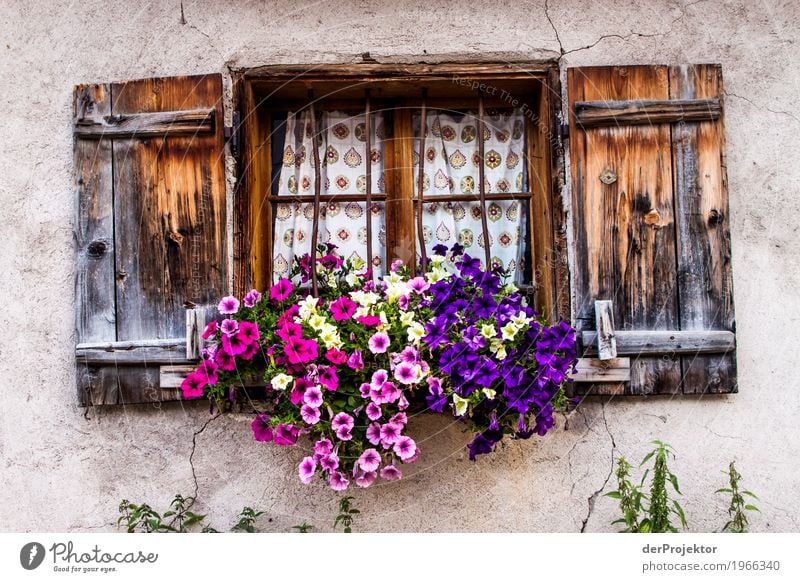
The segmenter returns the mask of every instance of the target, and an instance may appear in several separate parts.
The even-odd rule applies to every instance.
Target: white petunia
[[[457,416],[463,416],[467,412],[469,400],[461,397],[457,394],[453,393],[453,402],[455,406],[455,412]]]
[[[298,303],[299,309],[298,315],[303,321],[308,319],[312,315],[316,312],[317,306],[319,299],[311,296],[309,296]]]
[[[270,383],[275,390],[284,390],[295,380],[292,376],[285,374],[281,373],[273,377]]]

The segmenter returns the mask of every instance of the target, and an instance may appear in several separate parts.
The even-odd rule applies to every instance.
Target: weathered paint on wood
[[[631,67],[594,67],[570,69],[568,75],[570,106],[570,146],[573,183],[573,205],[575,221],[575,261],[576,318],[583,329],[593,328],[594,299],[613,299],[616,329],[675,329],[679,325],[676,283],[675,232],[673,212],[671,143],[669,125],[578,128],[573,105],[578,101],[661,100],[669,98],[668,69],[662,66],[635,66]],[[632,377],[629,389],[634,394],[672,392],[680,383],[680,364],[642,356],[636,363],[639,373]]]
[[[587,383],[610,382],[626,382],[630,381],[631,375],[631,363],[630,358],[616,358],[607,360],[603,360],[591,358],[579,358],[576,367],[576,372],[570,375],[574,382]]]
[[[79,402],[81,406],[120,405],[150,403],[155,406],[165,401],[179,400],[182,392],[178,389],[162,388],[159,384],[159,366],[153,366],[122,365],[116,366],[90,366],[78,366],[78,382]]]
[[[110,142],[77,140],[74,143],[74,166],[77,209],[75,233],[77,264],[75,284],[76,306],[76,334],[78,342],[93,341],[112,341],[116,338],[115,309],[114,266],[115,249],[113,227],[112,151]],[[111,101],[109,85],[83,85],[76,87],[74,94],[75,101],[74,114],[76,121],[88,115],[107,115],[111,110]]]
[[[734,330],[734,322],[730,232],[725,153],[724,123],[721,115],[715,122],[687,123],[673,126],[673,162],[676,191],[678,274],[678,291],[681,308],[680,327],[684,330]],[[735,353],[721,356],[684,356],[682,362],[685,392],[737,392]],[[672,99],[722,99],[724,93],[720,65],[685,65],[671,68],[670,90]]]
[[[76,121],[73,131],[76,137],[89,139],[118,138],[134,138],[138,139],[179,135],[195,135],[214,132],[215,112],[214,108],[184,111],[170,111],[149,113],[104,115],[87,116]]]
[[[79,364],[90,364],[129,365],[133,364],[150,365],[190,363],[190,359],[186,357],[186,338],[181,338],[142,341],[108,342],[95,342],[78,344],[76,348],[76,358]]]
[[[575,103],[575,112],[577,124],[584,128],[603,126],[633,125],[637,124],[654,125],[662,123],[674,123],[684,121],[705,121],[718,119],[721,113],[721,106],[718,97],[709,99],[639,100],[617,101],[588,101]]]
[[[595,301],[595,319],[597,331],[595,335],[596,339],[595,343],[597,350],[598,356],[600,360],[610,360],[617,357],[617,347],[612,309],[613,309],[612,301],[606,300]]]
[[[116,249],[117,287],[117,340],[181,337],[185,332],[184,303],[192,303],[209,311],[209,320],[214,316],[213,307],[227,289],[226,210],[223,129],[218,123],[214,133],[194,136],[169,136],[163,139],[134,139],[114,140],[115,231],[119,242]],[[219,75],[133,81],[112,84],[113,115],[216,108],[216,119],[222,119],[222,81]]]
[[[735,350],[735,336],[734,332],[713,330],[703,331],[615,331],[618,355],[664,354],[692,354],[727,353]],[[586,354],[597,354],[597,331],[584,331],[581,335]]]
[[[614,299],[619,354],[638,355],[631,367],[630,393],[736,392],[727,190],[725,171],[721,73],[718,65],[673,67],[594,67],[569,70],[571,153],[576,232],[576,266],[577,320],[583,331],[590,329],[589,302],[602,293]],[[580,126],[575,102],[596,102],[593,106],[578,105],[585,115],[590,109],[600,117],[617,108],[611,101],[675,101],[672,111],[693,109],[698,112],[673,125],[668,115],[652,126],[600,127]],[[643,107],[626,104],[627,109],[653,112],[655,105]],[[586,347],[597,335],[583,334]],[[623,118],[634,113],[617,111]],[[701,116],[704,101],[708,116]]]
[[[206,324],[205,318],[206,314],[205,309],[201,308],[186,308],[186,339],[185,343],[186,349],[186,358],[190,360],[196,360],[200,358],[204,343],[203,335]]]

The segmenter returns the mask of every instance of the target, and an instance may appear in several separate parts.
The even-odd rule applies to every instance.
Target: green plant
[[[678,501],[670,499],[667,484],[668,482],[678,495],[682,495],[679,488],[677,476],[670,471],[668,464],[669,456],[675,457],[672,447],[664,442],[656,440],[651,443],[657,446],[646,455],[640,464],[640,468],[653,459],[652,476],[649,488],[649,495],[644,493],[645,482],[652,468],[646,468],[638,487],[629,480],[631,465],[623,456],[619,459],[616,474],[618,482],[618,489],[605,495],[619,500],[622,518],[615,520],[612,524],[624,523],[626,527],[622,532],[643,533],[662,533],[678,531],[671,521],[673,515],[679,519],[682,528],[686,528],[687,524],[684,512]]]
[[[336,516],[333,527],[335,530],[339,524],[342,524],[344,533],[352,533],[352,528],[353,516],[360,513],[359,509],[352,508],[350,502],[354,498],[351,496],[344,496],[339,503],[339,514]]]
[[[265,512],[256,511],[250,507],[244,507],[238,516],[239,520],[231,529],[232,532],[236,532],[255,533],[254,525],[257,518]]]
[[[204,523],[207,516],[194,513],[189,509],[195,504],[195,497],[184,497],[180,494],[176,494],[168,509],[162,515],[146,503],[138,504],[123,499],[119,506],[120,517],[117,522],[118,526],[124,526],[128,533],[140,532],[147,533],[188,533],[194,531],[201,526],[200,533],[219,533],[210,524]],[[231,532],[244,532],[251,533],[255,532],[254,524],[256,519],[264,512],[258,512],[249,507],[244,507],[239,515],[239,521],[231,528]]]
[[[731,461],[727,474],[729,478],[729,487],[719,489],[714,493],[721,494],[731,494],[731,499],[728,512],[731,519],[722,527],[722,532],[741,533],[747,533],[748,524],[747,511],[760,511],[755,505],[747,504],[744,496],[748,496],[757,500],[758,498],[755,494],[747,490],[740,490],[739,483],[742,478],[741,474],[736,470],[734,461]]]
[[[300,533],[309,533],[310,530],[314,528],[314,526],[309,524],[305,522],[301,523],[303,524],[292,526],[292,529],[296,529]]]

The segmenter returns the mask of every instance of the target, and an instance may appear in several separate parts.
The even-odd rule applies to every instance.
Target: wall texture
[[[601,494],[614,484],[609,478],[613,455],[640,459],[654,437],[671,442],[678,452],[675,468],[685,492],[683,502],[693,531],[711,531],[724,524],[726,503],[712,494],[723,482],[722,470],[735,458],[748,486],[760,494],[762,513],[753,519],[754,531],[799,531],[800,524],[797,418],[800,413],[796,346],[800,315],[800,239],[795,218],[800,214],[800,169],[794,153],[800,149],[800,119],[797,112],[800,6],[792,0],[737,1],[607,0],[598,3],[515,0],[465,4],[438,0],[373,3],[352,0],[330,3],[229,1],[109,2],[100,0],[32,2],[9,0],[0,5],[0,103],[3,146],[0,155],[0,206],[5,226],[0,261],[0,326],[8,336],[0,345],[0,371],[5,386],[0,425],[0,530],[112,530],[121,497],[162,506],[177,492],[197,492],[216,527],[226,527],[244,504],[264,509],[273,520],[260,525],[282,531],[304,519],[327,531],[334,515],[335,494],[318,485],[303,487],[295,477],[299,453],[252,442],[248,417],[225,416],[210,422],[206,405],[143,406],[87,411],[78,408],[75,391],[73,279],[74,275],[71,110],[71,89],[75,83],[221,71],[234,67],[274,63],[351,62],[364,51],[381,60],[561,58],[562,65],[722,62],[727,91],[726,114],[738,343],[740,393],[729,397],[588,401],[544,438],[518,443],[476,463],[467,461],[464,446],[471,436],[442,418],[421,418],[415,429],[424,453],[405,480],[356,492],[360,531],[611,531],[615,503]]]

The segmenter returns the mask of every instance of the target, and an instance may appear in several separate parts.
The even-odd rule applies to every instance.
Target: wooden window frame
[[[265,289],[269,284],[268,274],[271,270],[272,181],[271,124],[264,119],[264,109],[280,107],[283,101],[303,101],[312,89],[318,99],[326,99],[331,107],[338,105],[337,99],[358,99],[368,88],[374,99],[402,100],[404,107],[395,111],[393,127],[394,138],[384,153],[387,188],[385,197],[373,194],[373,200],[386,202],[387,260],[413,258],[416,239],[414,213],[416,172],[402,169],[413,169],[413,136],[411,132],[413,110],[421,105],[422,87],[430,90],[429,107],[451,106],[457,101],[465,105],[465,90],[474,96],[472,106],[477,105],[479,91],[483,94],[487,107],[520,107],[523,101],[515,97],[517,93],[535,97],[528,103],[526,112],[528,195],[502,194],[501,199],[525,198],[530,200],[528,215],[533,280],[530,292],[536,308],[546,317],[570,320],[570,293],[566,239],[566,219],[561,199],[560,187],[563,181],[563,152],[558,130],[561,95],[557,61],[515,63],[365,64],[316,66],[268,66],[234,72],[235,107],[239,114],[242,146],[239,157],[239,173],[233,208],[234,240],[234,292],[239,296],[251,288]],[[461,194],[423,198],[437,201],[458,200]],[[488,193],[485,200],[499,197]]]

